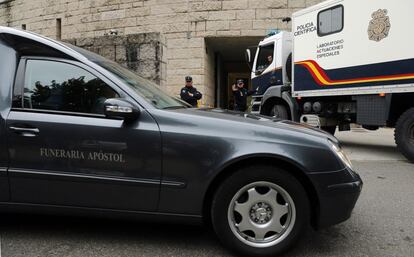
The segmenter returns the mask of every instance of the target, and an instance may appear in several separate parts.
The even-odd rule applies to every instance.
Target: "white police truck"
[[[311,124],[334,134],[337,127],[341,130],[349,130],[351,123],[359,124],[370,130],[375,130],[381,127],[395,128],[395,139],[399,149],[409,160],[414,161],[414,53],[413,36],[409,29],[414,20],[414,0],[398,0],[394,1],[380,0],[365,2],[353,0],[330,0],[294,13],[292,19],[292,32],[279,32],[269,36],[259,43],[259,47],[246,50],[246,55],[252,70],[252,84],[257,93],[253,98],[252,112]]]

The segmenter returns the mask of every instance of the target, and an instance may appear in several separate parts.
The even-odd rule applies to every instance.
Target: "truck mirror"
[[[246,49],[246,61],[249,63],[251,63],[251,53],[250,49]]]
[[[246,49],[245,56],[246,62],[250,70],[252,70],[252,56],[251,51],[250,49]]]
[[[110,98],[112,99],[107,99],[104,103],[104,112],[105,116],[109,118],[122,119],[126,121],[131,121],[135,120],[139,117],[140,111],[138,108],[128,101],[124,99],[116,98]]]

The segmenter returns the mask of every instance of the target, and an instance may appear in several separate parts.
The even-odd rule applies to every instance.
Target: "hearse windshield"
[[[137,93],[153,106],[158,109],[166,109],[187,108],[192,107],[179,99],[171,96],[161,90],[158,85],[148,80],[143,78],[131,71],[114,62],[107,59],[101,56],[81,48],[68,44],[66,45],[84,56],[91,61],[97,64],[108,71],[114,75]]]

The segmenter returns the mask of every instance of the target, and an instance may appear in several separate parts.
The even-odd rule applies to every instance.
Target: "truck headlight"
[[[340,147],[336,144],[330,140],[328,140],[331,147],[331,148],[338,158],[339,159],[340,159],[345,166],[353,171],[353,167],[351,162],[350,160],[345,153],[341,147]]]

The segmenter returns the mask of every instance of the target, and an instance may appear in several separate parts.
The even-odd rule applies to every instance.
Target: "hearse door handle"
[[[38,135],[39,133],[40,132],[38,128],[31,128],[17,127],[11,126],[10,129],[11,130],[17,134],[21,135],[25,137],[34,137]]]

